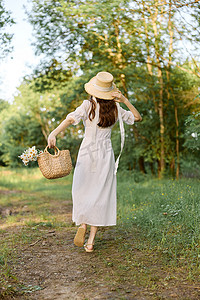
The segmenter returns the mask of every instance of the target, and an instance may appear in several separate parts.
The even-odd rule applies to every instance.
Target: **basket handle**
[[[53,147],[55,154],[53,155],[58,156],[60,152],[60,151],[56,146]],[[51,148],[47,145],[45,149],[44,148],[44,152],[46,152],[50,154],[48,150],[48,148]]]

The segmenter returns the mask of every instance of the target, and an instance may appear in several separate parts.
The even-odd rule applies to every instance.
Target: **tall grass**
[[[121,176],[118,186],[118,212],[119,222],[128,226],[137,226],[143,236],[149,241],[151,245],[163,252],[169,261],[173,262],[187,259],[187,263],[198,269],[199,265],[200,251],[200,180],[194,179],[181,179],[178,181],[171,179],[165,179],[161,180],[155,179],[142,180],[136,183],[134,179],[134,174]]]

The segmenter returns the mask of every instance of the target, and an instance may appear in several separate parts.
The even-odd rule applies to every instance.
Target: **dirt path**
[[[61,213],[67,221],[68,227],[61,227],[57,229],[52,229],[45,228],[41,229],[41,236],[32,242],[17,248],[17,263],[12,265],[13,272],[24,286],[24,294],[13,298],[5,297],[4,299],[64,300],[68,299],[73,300],[102,299],[135,299],[139,300],[158,299],[182,299],[195,300],[200,299],[200,283],[187,280],[187,275],[185,270],[181,268],[173,268],[164,264],[158,254],[154,253],[153,250],[136,248],[136,242],[141,238],[135,228],[128,232],[118,227],[106,228],[99,230],[96,241],[94,253],[86,253],[83,248],[78,248],[72,244],[76,228],[71,225],[71,204],[64,202],[56,208],[52,203],[52,210],[57,209],[56,213]],[[21,230],[19,229],[9,229],[11,234],[13,230]]]

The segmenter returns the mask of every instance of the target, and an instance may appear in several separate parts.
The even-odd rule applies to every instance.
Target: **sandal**
[[[93,247],[92,249],[88,249],[88,246],[92,245],[93,246],[94,246],[94,242],[93,244],[88,244],[87,242],[84,246],[85,251],[88,252],[93,252],[94,251]]]
[[[74,244],[79,247],[82,247],[84,244],[86,231],[83,227],[79,227],[76,234],[74,238]]]

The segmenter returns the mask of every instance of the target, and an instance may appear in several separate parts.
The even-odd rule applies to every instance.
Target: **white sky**
[[[27,6],[31,4],[24,0],[4,0],[6,10],[10,10],[14,19],[16,24],[12,26],[9,30],[9,32],[14,33],[12,44],[14,47],[14,51],[6,58],[0,62],[0,99],[11,101],[13,100],[14,96],[17,92],[17,86],[19,86],[22,80],[23,76],[30,74],[33,69],[39,62],[40,58],[35,56],[33,47],[30,45],[33,40],[32,35],[32,26],[28,23],[27,18],[23,5]]]

